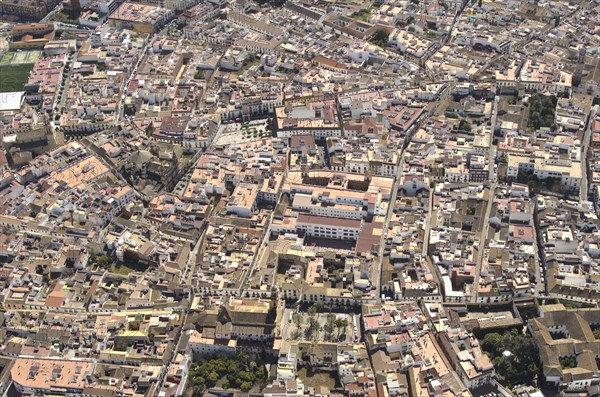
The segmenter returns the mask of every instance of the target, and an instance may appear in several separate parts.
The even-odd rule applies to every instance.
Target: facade
[[[350,219],[334,218],[330,217],[300,214],[298,217],[296,225],[296,229],[305,233],[306,235],[311,236],[331,239],[356,240],[360,233],[362,224],[361,220],[355,219]]]
[[[0,2],[0,16],[9,19],[13,18],[20,21],[38,21],[45,17],[49,11],[50,11],[61,1],[57,0],[43,0],[39,1],[35,0],[22,0],[16,1],[4,0]]]

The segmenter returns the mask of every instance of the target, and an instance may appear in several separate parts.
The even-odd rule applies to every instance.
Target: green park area
[[[557,97],[553,95],[547,96],[540,94],[535,94],[530,99],[530,110],[528,123],[528,127],[533,130],[536,130],[542,127],[550,128],[554,131],[558,128],[555,124],[555,114],[557,102]]]
[[[502,334],[496,333],[488,333],[481,341],[481,347],[484,351],[491,359],[498,375],[507,385],[524,384],[535,385],[537,376],[540,366],[540,361],[539,352],[535,341],[531,336],[518,333],[516,329],[511,331],[506,331]]]
[[[232,389],[239,390],[246,393],[256,386],[258,390],[263,388],[267,377],[265,365],[260,358],[244,353],[238,353],[235,357],[219,354],[211,358],[204,358],[191,364],[188,376],[188,389],[191,389],[192,396],[202,396],[206,390],[214,387],[226,390]]]
[[[27,51],[5,52],[0,58],[0,92],[9,92],[22,91],[24,86],[27,82],[29,74],[35,63],[41,54],[42,51],[34,50],[32,51]]]

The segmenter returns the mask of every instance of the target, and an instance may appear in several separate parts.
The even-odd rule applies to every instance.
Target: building
[[[476,337],[465,330],[461,328],[449,328],[439,334],[438,337],[442,348],[450,360],[456,372],[464,383],[470,389],[475,389],[484,385],[493,383],[495,372],[494,366],[488,356],[482,352]]]
[[[342,129],[339,122],[337,107],[334,100],[328,100],[326,101],[316,101],[297,106],[283,106],[275,108],[277,136],[290,138],[293,135],[299,135],[310,134],[319,140],[328,137],[340,137],[342,133]]]
[[[188,9],[200,1],[198,0],[142,0],[138,2],[156,6],[162,7],[178,11],[182,11]]]
[[[109,22],[112,26],[130,29],[138,32],[149,33],[157,31],[175,15],[171,9],[149,5],[129,2],[123,2],[109,17]]]
[[[20,393],[41,394],[83,394],[83,390],[87,383],[87,378],[92,376],[95,366],[94,362],[82,361],[52,360],[39,359],[17,358],[11,370],[11,376],[16,388]]]
[[[55,36],[54,25],[50,23],[34,23],[30,24],[14,25],[11,32],[12,40],[9,45],[11,50],[17,50],[40,49],[45,47]]]
[[[220,64],[221,68],[232,71],[237,71],[241,69],[244,65],[244,63],[248,57],[248,52],[241,48],[236,47],[234,48],[228,48],[223,56],[220,60]]]
[[[581,183],[582,170],[580,161],[575,161],[571,158],[560,158],[550,153],[546,153],[541,157],[534,157],[530,155],[511,153],[508,156],[508,164],[506,174],[507,178],[512,179],[516,179],[520,172],[530,173],[534,176],[540,179],[555,178],[559,179],[562,186],[565,190],[578,191],[580,187]],[[576,157],[579,150],[575,149],[571,151]],[[577,144],[576,148],[580,147]]]
[[[14,19],[18,21],[38,21],[45,17],[61,0],[0,0],[0,17],[3,19]]]
[[[253,214],[257,201],[259,186],[251,183],[240,183],[235,189],[229,199],[226,208],[229,213],[233,213],[244,218],[251,218]]]
[[[362,227],[362,221],[358,219],[351,219],[335,218],[331,217],[300,214],[297,219],[296,224],[296,229],[303,232],[309,236],[332,239],[351,240],[357,240]]]
[[[596,308],[588,309],[567,309],[561,304],[540,306],[540,317],[529,321],[528,328],[538,344],[542,366],[542,371],[546,381],[557,386],[562,390],[584,392],[594,385],[598,386],[600,382],[598,365],[596,361],[600,354],[600,340],[595,338],[592,327],[596,329],[600,324],[600,309]],[[564,359],[575,360],[576,366],[574,367],[564,365]]]

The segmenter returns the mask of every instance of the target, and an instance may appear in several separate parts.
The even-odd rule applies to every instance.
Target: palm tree
[[[293,323],[297,330],[301,328],[302,320],[302,314],[300,313],[294,313],[292,317],[292,319]]]
[[[338,341],[340,336],[341,331],[347,327],[348,325],[348,320],[339,318],[335,320],[334,324],[337,329],[337,333]]]
[[[327,314],[326,324],[324,325],[325,337],[327,340],[331,340],[332,338],[333,331],[335,327],[334,323],[335,321],[335,317],[336,316],[331,313]]]
[[[319,322],[315,317],[311,317],[309,320],[308,334],[316,340],[321,329],[321,326]]]
[[[292,339],[297,340],[301,337],[301,332],[299,328],[296,328],[292,333]]]

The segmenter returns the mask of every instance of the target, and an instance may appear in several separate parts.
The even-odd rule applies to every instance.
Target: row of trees
[[[223,354],[216,355],[211,358],[198,361],[191,364],[188,376],[188,383],[192,390],[193,396],[201,396],[208,389],[218,385],[224,389],[234,388],[247,392],[255,385],[264,385],[267,378],[267,372],[264,363],[256,357],[251,356],[245,353],[238,353],[234,358]]]
[[[556,177],[550,177],[541,179],[534,175],[530,172],[523,171],[519,171],[517,177],[517,183],[527,184],[529,188],[532,193],[539,193],[543,190],[545,190],[557,193],[562,193],[564,189],[562,187],[560,178]]]

